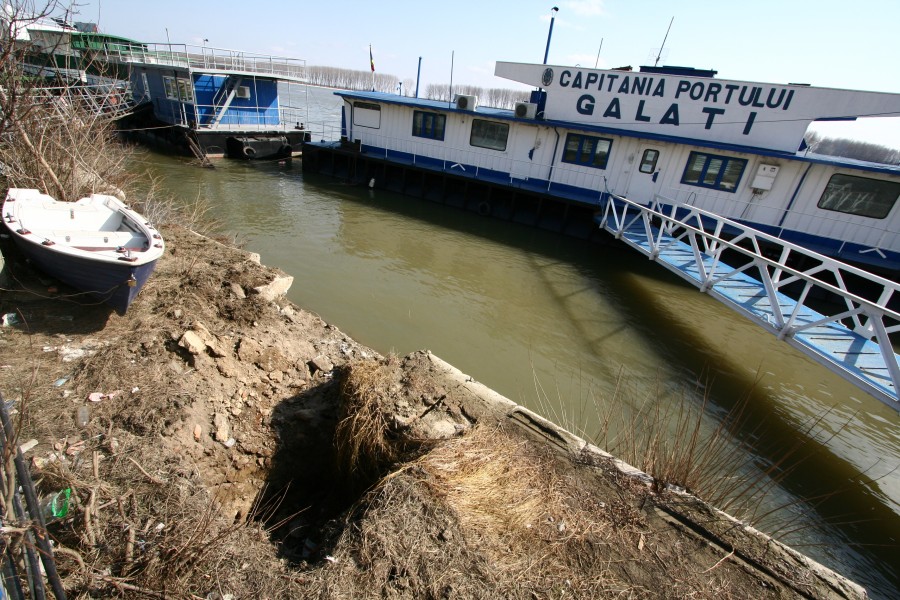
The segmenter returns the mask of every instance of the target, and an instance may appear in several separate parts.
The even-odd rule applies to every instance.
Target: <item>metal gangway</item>
[[[899,412],[900,368],[889,335],[900,330],[900,313],[890,308],[900,301],[899,284],[693,206],[679,204],[657,195],[648,206],[608,192],[602,212],[595,218],[600,227],[775,335]]]

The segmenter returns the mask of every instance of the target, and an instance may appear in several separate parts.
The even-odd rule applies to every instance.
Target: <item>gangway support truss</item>
[[[680,204],[658,196],[647,206],[613,194],[607,194],[603,209],[597,220],[600,227],[715,298],[749,318],[778,337],[899,412],[900,367],[889,336],[900,329],[900,314],[891,308],[900,300],[899,284],[785,241],[699,208]]]

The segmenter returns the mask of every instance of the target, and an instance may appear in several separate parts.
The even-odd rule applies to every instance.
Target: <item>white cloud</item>
[[[580,16],[585,16],[589,17],[606,15],[606,11],[604,7],[604,0],[568,0],[562,4],[564,8],[571,11]]]

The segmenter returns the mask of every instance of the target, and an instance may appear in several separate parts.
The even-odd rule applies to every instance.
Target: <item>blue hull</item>
[[[19,241],[18,236],[13,236],[19,249],[31,263],[46,274],[56,278],[61,282],[82,292],[99,302],[106,304],[123,316],[156,267],[156,261],[138,265],[132,265],[126,262],[113,265],[79,257],[57,253],[52,246],[41,246]]]

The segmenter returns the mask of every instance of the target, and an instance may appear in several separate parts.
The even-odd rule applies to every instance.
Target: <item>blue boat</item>
[[[686,211],[696,207],[826,255],[896,279],[900,271],[900,166],[819,155],[803,143],[807,127],[814,121],[900,115],[900,94],[717,79],[715,71],[676,67],[606,70],[556,65],[497,62],[494,75],[533,87],[527,100],[506,108],[482,106],[475,95],[456,95],[453,99],[429,100],[375,92],[337,91],[343,101],[342,124],[331,139],[305,144],[303,170],[343,177],[508,220],[587,237],[595,234],[594,214],[612,197],[624,197],[641,204]]]
[[[113,196],[97,194],[72,202],[60,202],[34,189],[12,188],[8,192],[2,208],[3,222],[20,252],[38,269],[89,296],[91,300],[105,303],[123,316],[152,273],[164,250],[164,242],[159,232],[140,215]]]
[[[309,138],[303,124],[307,121],[305,77],[305,61],[291,58],[252,54],[240,51],[172,44],[148,44],[118,58],[130,68],[130,86],[136,111],[123,122],[124,127],[180,152],[205,157],[222,157],[245,159],[285,159],[300,153],[303,141]]]

